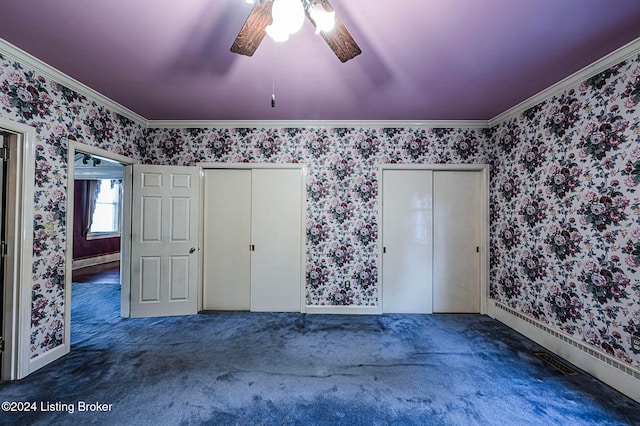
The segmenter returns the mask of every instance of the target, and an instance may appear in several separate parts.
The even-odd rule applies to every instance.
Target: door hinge
[[[3,258],[7,255],[7,246],[6,242],[2,241],[1,243],[0,241],[0,257]]]
[[[0,160],[4,161],[4,162],[8,161],[9,157],[9,148],[7,147],[0,147]]]
[[[4,338],[0,338],[0,352],[4,352],[5,350],[5,342]]]

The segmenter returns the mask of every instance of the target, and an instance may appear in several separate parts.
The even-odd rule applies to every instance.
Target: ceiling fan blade
[[[336,13],[335,18],[335,28],[330,32],[326,34],[323,30],[320,34],[325,41],[336,55],[340,61],[344,63],[362,53],[360,48],[338,15]],[[335,11],[328,0],[321,0],[320,2],[326,11],[330,12]],[[315,27],[315,23],[307,11],[307,17]]]
[[[266,34],[265,28],[272,23],[272,10],[273,0],[257,0],[254,5],[248,17],[236,38],[230,50],[231,52],[249,56],[253,55],[262,41]]]

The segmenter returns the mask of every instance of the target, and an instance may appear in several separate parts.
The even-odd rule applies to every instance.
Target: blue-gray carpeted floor
[[[532,355],[542,348],[488,317],[477,315],[412,315],[346,316],[252,313],[220,313],[156,319],[120,319],[118,315],[119,285],[73,284],[72,353],[18,382],[0,384],[0,401],[36,401],[39,409],[33,413],[0,413],[0,424],[40,424],[171,425],[175,424],[354,425],[599,425],[640,424],[640,405],[583,373],[577,376],[565,376]],[[109,412],[78,412],[82,402],[112,404]],[[74,408],[74,412],[41,412],[41,402],[66,404],[57,407]]]

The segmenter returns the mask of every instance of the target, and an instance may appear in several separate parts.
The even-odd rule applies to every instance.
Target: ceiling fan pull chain
[[[273,45],[273,51],[272,72],[272,89],[271,104],[272,108],[275,108],[276,104],[275,97],[275,84],[276,62],[276,43],[274,40]]]

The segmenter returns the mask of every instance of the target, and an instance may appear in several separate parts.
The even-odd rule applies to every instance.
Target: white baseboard
[[[488,300],[488,315],[527,337],[581,369],[636,401],[640,403],[640,370],[616,359],[601,351],[595,350],[587,344],[517,311],[507,306],[493,300]]]
[[[70,350],[69,344],[63,344],[56,347],[35,358],[31,359],[29,363],[28,374],[30,374],[39,369],[45,366],[67,354]]]
[[[354,315],[377,315],[381,314],[380,308],[377,306],[342,306],[338,305],[334,306],[328,306],[306,305],[304,312],[310,314],[331,314]]]
[[[106,263],[115,262],[120,260],[120,252],[99,256],[89,258],[73,260],[72,269],[74,270],[87,267],[98,265]]]

